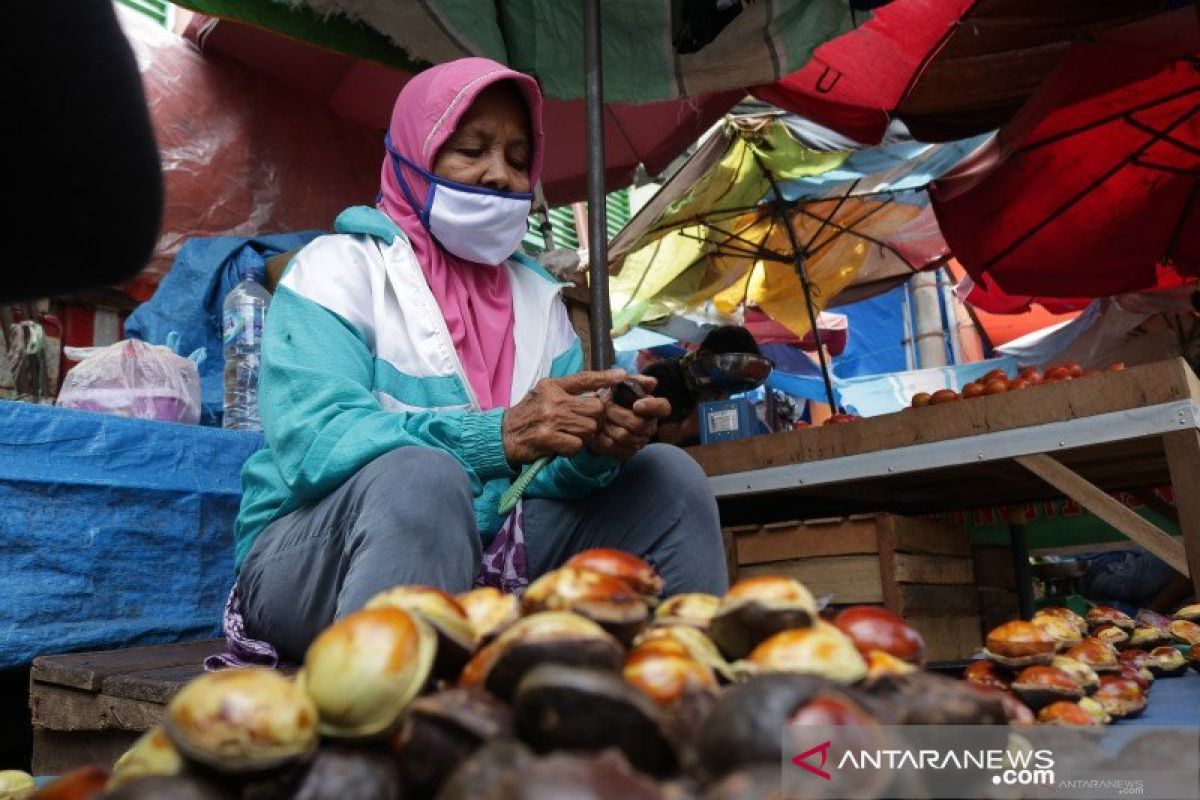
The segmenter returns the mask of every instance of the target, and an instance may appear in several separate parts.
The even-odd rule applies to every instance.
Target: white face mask
[[[427,172],[406,159],[393,149],[389,139],[384,143],[392,157],[393,170],[409,204],[417,212],[422,224],[448,252],[466,260],[492,266],[501,264],[517,250],[527,231],[533,195],[528,193],[507,192],[453,182]],[[429,181],[429,189],[423,209],[416,201],[403,175],[401,162]]]

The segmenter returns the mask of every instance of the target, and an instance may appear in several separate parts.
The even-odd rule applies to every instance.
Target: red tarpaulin
[[[338,116],[323,104],[229,60],[203,57],[186,41],[143,16],[117,5],[122,25],[137,58],[162,163],[165,200],[161,232],[149,267],[121,288],[139,302],[149,298],[185,240],[195,236],[250,236],[261,233],[329,227],[338,212],[351,204],[371,202],[377,190],[381,150],[374,132]]]
[[[202,53],[226,56],[276,78],[292,88],[327,103],[335,114],[381,132],[386,128],[397,93],[411,75],[391,67],[346,56],[244,24],[197,15],[189,23],[184,35],[196,43]],[[657,174],[745,95],[739,91],[637,105],[606,103],[606,183],[611,190],[631,184],[637,164],[643,163],[650,174]],[[548,203],[555,205],[582,200],[586,195],[585,115],[583,101],[547,100],[544,108],[547,152],[541,181]]]
[[[899,117],[917,140],[933,142],[954,140],[992,130],[1011,117],[1051,71],[1072,40],[1090,30],[1124,23],[1164,9],[1162,0],[894,0],[856,30],[819,46],[809,64],[778,82],[752,89],[755,96],[833,129],[864,144],[879,144],[892,118]]]
[[[996,285],[1008,294],[1038,297],[1100,297],[1160,286],[1160,266],[1168,263],[1184,274],[1200,272],[1200,16],[1195,8],[1186,8],[1098,35],[1096,41],[1074,46],[1042,89],[994,141],[934,184],[930,191],[941,229],[954,254],[977,282]]]

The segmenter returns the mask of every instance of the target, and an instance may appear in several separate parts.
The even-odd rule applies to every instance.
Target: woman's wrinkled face
[[[455,182],[509,192],[531,192],[530,172],[533,156],[533,142],[526,105],[518,87],[510,82],[499,82],[481,92],[460,120],[456,130],[439,150],[433,164],[433,174]]]

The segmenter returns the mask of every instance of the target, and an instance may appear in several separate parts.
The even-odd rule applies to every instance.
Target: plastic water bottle
[[[227,295],[223,307],[224,401],[223,428],[262,431],[258,405],[258,382],[263,324],[271,296],[261,283],[264,277],[263,264],[255,259],[247,259],[247,263],[238,263],[239,283]]]

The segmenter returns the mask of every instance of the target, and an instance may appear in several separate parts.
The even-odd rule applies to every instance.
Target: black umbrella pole
[[[829,368],[818,323],[818,314],[813,303],[811,289],[802,255],[798,256],[795,263],[795,268],[800,279],[808,313],[811,321],[813,335],[818,357],[827,398],[832,411],[836,414],[840,410],[836,402],[830,376]],[[787,221],[789,232],[792,226]]]
[[[600,0],[585,0],[584,21],[585,49],[585,91],[588,215],[589,284],[590,292],[590,323],[589,336],[591,369],[606,369],[614,360],[610,335],[612,325],[609,295],[606,208],[604,180],[605,174],[605,151],[601,38]]]

